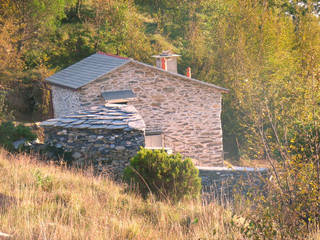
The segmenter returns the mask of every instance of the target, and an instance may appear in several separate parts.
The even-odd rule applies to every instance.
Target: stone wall
[[[69,115],[61,118],[48,120],[41,123],[41,125],[44,129],[45,141],[46,145],[61,149],[72,154],[71,164],[81,167],[92,165],[97,172],[109,173],[117,176],[121,175],[124,168],[128,165],[131,158],[139,151],[140,147],[145,145],[145,127],[144,122],[133,106],[111,104],[104,106],[98,106]]]
[[[235,194],[246,194],[249,190],[253,191],[256,189],[260,189],[264,184],[264,179],[269,176],[269,171],[265,168],[236,167],[231,168],[225,167],[199,167],[199,175],[202,181],[202,186],[203,196],[209,201],[213,199],[226,200],[232,200]]]
[[[80,89],[80,99],[82,106],[100,104],[105,101],[101,96],[101,92],[115,90],[120,90],[131,89],[137,97],[132,103],[142,116],[146,124],[146,129],[154,129],[163,131],[166,146],[195,160],[195,164],[202,166],[223,166],[222,132],[220,114],[221,116],[221,92],[215,88],[199,83],[187,80],[178,76],[132,62],[125,65],[119,69],[96,80]]]
[[[72,164],[79,167],[93,166],[96,172],[100,172],[107,173],[118,176],[122,174],[123,169],[128,165],[130,160],[139,150],[140,146],[144,146],[144,136],[142,131],[131,131],[113,130],[73,129],[65,129],[61,127],[54,127],[50,128],[45,128],[44,133],[47,137],[44,144],[62,149],[67,152],[71,152],[72,156]]]
[[[68,115],[68,114],[73,113],[83,108],[80,105],[80,93],[71,89],[54,85],[51,86],[52,92],[52,99],[53,103],[54,117],[56,118]]]

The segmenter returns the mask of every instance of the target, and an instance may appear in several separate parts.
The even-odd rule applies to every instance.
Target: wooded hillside
[[[225,151],[230,152],[230,156],[247,156],[251,158],[264,158],[266,154],[264,149],[286,140],[290,129],[315,123],[319,120],[320,86],[320,28],[318,15],[319,5],[318,1],[256,0],[177,0],[152,1],[145,0],[1,0],[0,5],[0,107],[2,119],[8,119],[10,111],[17,120],[40,120],[50,116],[50,92],[43,79],[49,75],[98,51],[127,56],[146,63],[153,63],[152,55],[168,49],[182,55],[179,64],[179,72],[183,74],[189,65],[192,69],[193,77],[231,89],[230,93],[224,96],[223,117],[223,124]]]

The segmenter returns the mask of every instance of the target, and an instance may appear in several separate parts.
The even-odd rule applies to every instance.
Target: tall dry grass
[[[230,224],[232,219],[231,211],[216,204],[209,204],[204,206],[199,202],[186,202],[173,205],[163,202],[158,202],[151,199],[144,200],[132,193],[126,193],[123,186],[115,183],[108,179],[96,177],[88,173],[73,171],[54,166],[42,164],[34,157],[26,155],[11,156],[1,149],[0,157],[0,232],[11,234],[13,239],[146,239],[241,239],[240,233]]]
[[[239,226],[243,223],[245,214],[249,213],[247,203],[243,202],[235,206],[226,205],[222,206],[216,203],[204,204],[199,201],[185,202],[172,205],[168,203],[155,201],[151,198],[144,200],[133,193],[126,193],[125,187],[105,178],[94,176],[88,172],[82,172],[52,165],[42,164],[36,157],[27,155],[10,155],[0,148],[0,239],[61,239],[66,240],[73,239],[150,239],[154,240],[177,239],[222,239],[246,239],[241,235]],[[319,231],[310,233],[310,239],[320,239]],[[11,238],[1,237],[1,233],[10,234]]]

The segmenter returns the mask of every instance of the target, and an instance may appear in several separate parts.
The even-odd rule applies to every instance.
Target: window
[[[146,132],[145,139],[145,148],[150,149],[162,149],[168,153],[168,154],[172,154],[173,151],[172,150],[170,147],[166,147],[165,145],[164,138],[165,140],[163,133],[160,131],[156,131],[150,132]]]
[[[146,135],[145,138],[145,144],[146,148],[163,148],[163,142],[162,135]]]
[[[107,103],[112,103],[125,104],[130,101],[134,100],[136,97],[136,95],[131,91],[133,90],[121,90],[117,91],[109,91],[101,93],[102,97],[104,98]]]

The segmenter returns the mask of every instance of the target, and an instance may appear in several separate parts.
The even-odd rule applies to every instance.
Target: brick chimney
[[[169,49],[168,51],[164,51],[159,55],[155,55],[151,57],[157,58],[156,59],[156,65],[157,67],[170,72],[177,73],[177,58],[182,55],[173,54]]]

